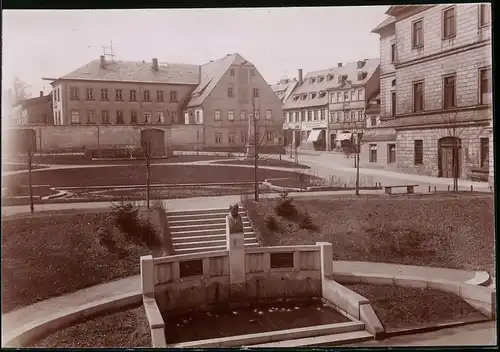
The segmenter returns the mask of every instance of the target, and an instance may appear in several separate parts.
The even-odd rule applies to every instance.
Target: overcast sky
[[[360,59],[379,57],[379,44],[378,35],[370,33],[372,29],[385,19],[385,12],[388,6],[366,7],[278,8],[243,9],[175,9],[145,10],[3,11],[3,67],[2,84],[4,88],[9,87],[16,74],[31,86],[31,92],[35,97],[44,87],[46,94],[50,92],[50,85],[40,78],[61,76],[99,57],[103,51],[102,47],[112,41],[117,60],[148,61],[157,56],[160,62],[171,62],[201,64],[224,56],[229,53],[238,53],[255,65],[269,83],[274,83],[285,76],[297,77],[297,69],[302,68],[304,72],[336,66],[337,62],[346,62]]]

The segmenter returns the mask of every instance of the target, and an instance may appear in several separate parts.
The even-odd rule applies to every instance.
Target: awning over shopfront
[[[318,141],[321,133],[321,130],[312,130],[307,139],[308,142],[314,142]]]
[[[351,140],[352,136],[352,133],[338,133],[335,140],[338,141]]]

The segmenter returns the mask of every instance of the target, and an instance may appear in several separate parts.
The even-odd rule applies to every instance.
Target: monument
[[[231,213],[226,216],[226,226],[227,248],[229,255],[230,281],[230,292],[232,301],[238,301],[241,297],[244,301],[245,297],[245,257],[244,234],[244,230],[242,217],[239,214],[239,208],[238,204],[233,204],[229,207]]]

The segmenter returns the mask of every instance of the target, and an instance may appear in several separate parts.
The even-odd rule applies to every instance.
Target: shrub
[[[150,221],[146,220],[139,220],[139,226],[137,230],[137,239],[141,240],[147,247],[151,249],[156,248],[162,244],[158,234],[154,226]]]
[[[315,230],[317,229],[316,225],[312,222],[312,219],[310,215],[306,212],[302,217],[300,221],[299,226],[302,229]]]
[[[106,247],[114,246],[114,242],[110,229],[106,227],[101,227],[97,229],[96,234],[96,238],[99,244]]]
[[[288,192],[284,191],[280,193],[280,197],[275,207],[275,211],[277,215],[287,218],[289,218],[293,217],[297,214],[297,210],[295,206],[292,202],[293,202],[293,198],[292,198],[288,196]]]
[[[118,229],[128,237],[134,237],[134,235],[140,226],[139,209],[132,202],[126,201],[122,201],[118,203],[111,204],[113,220]]]
[[[273,215],[269,214],[266,214],[264,217],[264,222],[266,227],[271,231],[277,231],[278,229],[278,223],[276,219]]]

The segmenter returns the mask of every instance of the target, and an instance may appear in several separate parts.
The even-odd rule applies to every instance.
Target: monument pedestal
[[[227,234],[227,247],[229,254],[230,291],[231,302],[245,301],[246,296],[245,279],[246,281],[245,272],[245,259],[244,236],[243,232],[237,233]]]

